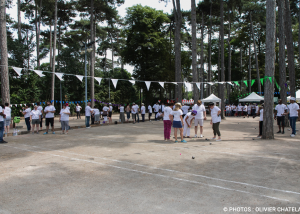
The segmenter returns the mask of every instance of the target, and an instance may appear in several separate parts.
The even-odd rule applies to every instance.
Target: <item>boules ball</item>
[[[194,155],[193,157],[192,155],[192,159],[195,159]]]

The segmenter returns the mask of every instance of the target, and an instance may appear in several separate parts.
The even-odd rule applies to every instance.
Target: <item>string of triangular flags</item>
[[[111,80],[116,89],[118,81],[128,81],[133,84],[137,82],[145,82],[148,91],[150,89],[151,83],[159,83],[160,86],[164,88],[165,84],[175,84],[175,85],[179,84],[183,84],[189,89],[191,89],[193,84],[197,84],[196,85],[200,91],[201,85],[202,84],[212,85],[219,84],[228,84],[232,86],[240,86],[241,83],[244,83],[248,88],[248,81],[251,85],[252,87],[256,80],[254,79],[252,80],[231,81],[219,82],[171,82],[153,81],[135,80],[119,79],[115,79],[98,77],[94,77],[94,78],[99,84],[100,86],[102,79],[107,79]],[[55,72],[55,75],[60,79],[58,80],[63,81],[63,77],[64,75],[69,76],[75,76],[82,82],[85,76],[81,75],[69,74]],[[274,78],[276,87],[280,90],[280,87],[274,77],[270,77],[266,76],[265,77],[260,79],[262,86],[267,79],[272,83],[272,79]],[[53,73],[53,72],[37,70],[31,70],[34,71],[38,76],[42,77],[46,76],[42,72],[49,73]],[[23,74],[20,72],[24,69],[23,68],[13,67],[12,67],[19,77]],[[90,76],[86,76],[90,78],[92,77]]]

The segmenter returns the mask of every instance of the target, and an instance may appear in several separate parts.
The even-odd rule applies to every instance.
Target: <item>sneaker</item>
[[[177,139],[176,141],[175,139],[175,143],[178,143]]]
[[[223,141],[221,139],[217,139],[216,141]]]
[[[212,138],[210,139],[215,140],[217,138]]]
[[[0,141],[0,144],[4,144],[9,142],[2,140],[4,141]]]
[[[284,130],[282,133],[283,134],[285,134]]]
[[[91,126],[87,127],[85,128],[91,128],[89,127]]]
[[[187,143],[188,142],[184,140],[180,141],[183,143]]]
[[[203,138],[203,135],[201,133],[200,138]]]
[[[197,138],[197,135],[195,134],[194,138]]]
[[[38,134],[39,134],[39,132],[35,133]]]
[[[48,132],[45,132],[44,135],[48,134]]]
[[[281,131],[276,132],[279,133],[281,133]]]
[[[292,137],[295,137],[295,135],[293,134],[289,135]]]
[[[52,134],[55,134],[55,132],[52,132]]]

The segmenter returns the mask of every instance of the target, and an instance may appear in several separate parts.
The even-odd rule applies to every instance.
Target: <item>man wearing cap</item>
[[[275,108],[275,112],[274,117],[275,121],[277,118],[277,124],[279,128],[279,131],[276,133],[280,133],[284,134],[285,118],[284,114],[287,113],[287,109],[288,109],[285,104],[283,104],[281,99],[278,100],[278,104]],[[281,126],[282,128],[282,133],[281,130]]]
[[[211,116],[211,120],[210,124],[212,125],[214,137],[212,139],[217,141],[221,141],[221,134],[219,130],[219,126],[221,121],[221,115],[220,117],[221,112],[220,108],[219,108],[213,105],[215,104],[211,102],[212,103],[209,103],[210,112]],[[216,139],[216,135],[218,135],[218,139]]]
[[[142,122],[146,121],[145,120],[145,108],[144,103],[140,104],[143,106],[141,106],[141,110]]]
[[[200,99],[199,101],[198,99],[197,104],[194,105],[192,109],[193,110],[197,111],[197,115],[196,113],[194,122],[195,128],[195,138],[197,137],[197,133],[198,125],[200,125],[200,136],[202,139],[203,135],[202,136],[203,132],[203,123],[205,119],[206,121],[206,110]]]
[[[296,120],[300,121],[299,114],[300,111],[299,106],[296,102],[296,101],[295,97],[291,97],[290,99],[290,103],[292,104],[288,105],[288,106],[290,117],[290,123],[292,130],[292,132],[291,137],[295,137],[296,133]],[[285,114],[287,114],[286,112]]]
[[[109,103],[109,113],[108,117],[109,119],[109,123],[112,123],[112,114],[113,108],[111,103]]]

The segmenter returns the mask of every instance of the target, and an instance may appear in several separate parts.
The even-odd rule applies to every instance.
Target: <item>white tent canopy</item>
[[[299,89],[296,93],[296,101],[299,102],[300,102],[300,91]],[[287,101],[289,102],[291,97],[290,95],[288,98],[287,96]]]
[[[204,99],[202,99],[202,101],[203,103],[208,102],[221,102],[221,99],[216,96],[213,94],[210,95],[210,96]]]
[[[264,100],[264,98],[258,95],[254,92],[253,91],[250,95],[245,98],[241,99],[239,99],[239,102],[258,102],[262,100]]]

